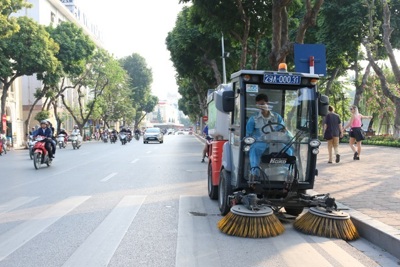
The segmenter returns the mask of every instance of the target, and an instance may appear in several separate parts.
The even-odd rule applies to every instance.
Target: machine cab
[[[317,175],[316,160],[320,143],[318,139],[318,115],[327,115],[328,101],[327,97],[319,94],[317,90],[318,75],[301,73],[275,72],[255,70],[241,70],[231,75],[230,90],[225,90],[221,96],[221,103],[216,105],[218,109],[230,114],[229,136],[224,155],[225,168],[230,172],[233,190],[239,190],[248,186],[254,173],[258,182],[264,190],[283,189],[294,182],[299,190],[313,189],[315,175]],[[256,97],[260,94],[267,95],[268,99],[267,107],[270,115],[268,119],[260,115],[261,107],[256,105]],[[254,156],[259,157],[259,162],[254,167]],[[258,153],[253,151],[258,146]]]

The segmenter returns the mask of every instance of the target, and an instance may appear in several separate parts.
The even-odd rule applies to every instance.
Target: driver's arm
[[[246,125],[246,136],[252,136],[255,128],[255,124],[254,117],[250,117]]]

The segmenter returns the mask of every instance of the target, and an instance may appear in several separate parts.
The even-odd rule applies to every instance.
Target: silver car
[[[163,143],[163,135],[160,128],[156,127],[152,128],[150,128],[146,129],[144,134],[143,135],[143,143],[146,144],[149,142],[159,142],[160,144]]]

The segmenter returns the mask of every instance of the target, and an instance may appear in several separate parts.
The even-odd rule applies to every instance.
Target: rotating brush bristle
[[[294,223],[294,228],[304,233],[313,235],[322,236],[330,238],[338,238],[343,239],[349,241],[359,238],[358,232],[351,220],[349,214],[345,213],[341,211],[336,211],[328,212],[324,210],[326,209],[313,207],[309,209],[309,211],[297,219]]]
[[[230,212],[218,222],[218,227],[222,232],[226,234],[240,237],[261,238],[271,237],[276,236],[284,232],[284,227],[277,217],[273,213],[272,208],[264,207],[256,211],[252,211],[248,209],[242,205],[236,205],[232,207]]]

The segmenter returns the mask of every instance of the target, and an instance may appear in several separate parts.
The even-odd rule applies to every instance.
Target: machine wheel
[[[302,213],[304,208],[302,207],[285,207],[286,213],[290,215],[298,217],[297,216]]]
[[[230,172],[229,172],[224,169],[222,169],[220,173],[220,178],[218,190],[218,202],[221,215],[225,216],[230,210],[230,205],[229,201],[228,196],[232,194],[231,177]]]
[[[143,144],[147,144],[147,141],[143,141]]]
[[[49,159],[46,163],[46,164],[48,167],[51,166],[52,161]]]
[[[162,142],[164,141],[160,141],[160,144],[164,143]]]
[[[214,186],[212,182],[212,166],[210,162],[208,165],[208,194],[211,200],[217,200],[218,198],[218,186]]]
[[[35,169],[39,169],[41,164],[41,158],[42,158],[40,153],[34,153],[33,156],[33,161]]]
[[[33,148],[30,148],[29,150],[29,154],[31,161],[33,158]]]
[[[62,149],[63,147],[63,146],[60,142],[59,144],[59,148]]]

